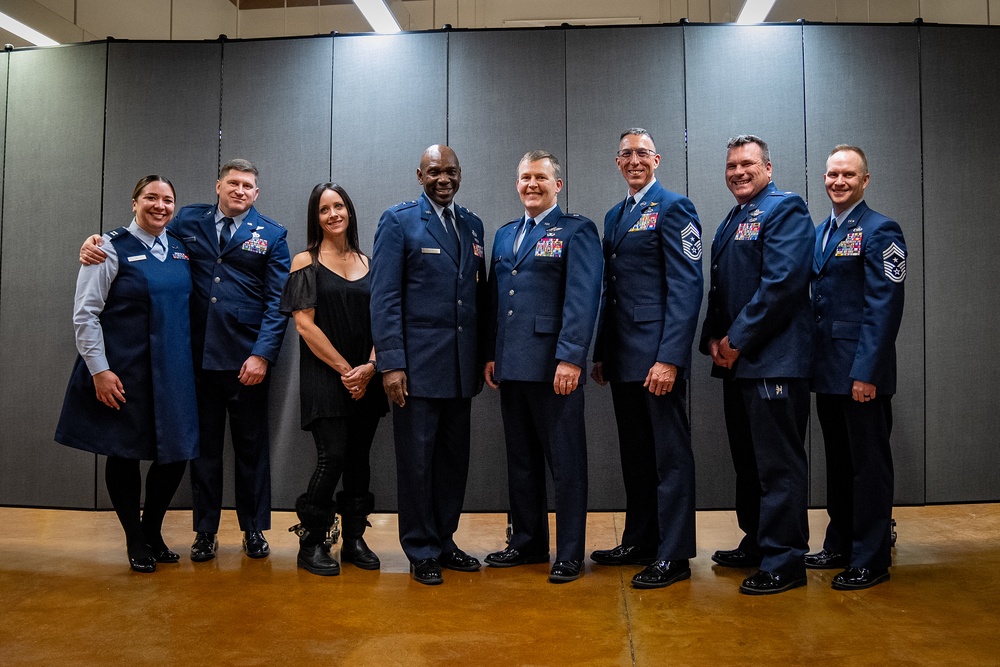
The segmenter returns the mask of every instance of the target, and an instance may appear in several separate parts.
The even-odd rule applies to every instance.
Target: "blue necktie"
[[[514,250],[516,254],[518,254],[525,238],[533,228],[535,224],[534,218],[526,218],[523,224],[520,232],[516,240]]]
[[[448,208],[444,208],[442,215],[445,228],[452,242],[453,249],[455,250],[456,254],[460,251],[460,242],[458,236],[457,230],[454,225],[451,210]]]
[[[220,234],[219,247],[220,252],[223,251],[230,240],[232,235],[231,228],[234,219],[227,217],[222,218],[223,224]]]
[[[838,228],[837,220],[834,216],[830,221],[827,232],[826,236],[825,236],[822,248],[825,253],[825,251],[828,243],[831,238]]]
[[[151,253],[154,257],[162,262],[166,259],[167,253],[166,247],[159,236],[156,237],[152,246],[151,247]]]

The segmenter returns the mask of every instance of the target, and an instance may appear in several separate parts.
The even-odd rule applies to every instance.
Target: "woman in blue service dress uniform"
[[[79,269],[73,317],[78,355],[70,380],[55,436],[57,443],[107,456],[105,479],[110,499],[124,530],[130,567],[136,572],[154,572],[158,563],[176,563],[180,558],[162,541],[162,520],[184,473],[185,463],[198,455],[198,430],[190,336],[189,303],[191,283],[187,254],[181,240],[168,236],[164,228],[173,216],[175,193],[171,182],[153,174],[140,180],[133,191],[132,206],[135,217],[128,228],[118,228],[104,235],[108,262]],[[154,461],[146,474],[145,507],[140,511],[141,485],[140,460]]]
[[[289,530],[296,532],[301,540],[296,564],[309,572],[323,576],[339,575],[340,565],[330,556],[332,538],[327,538],[338,511],[342,516],[343,539],[340,560],[368,570],[378,569],[381,563],[362,538],[375,501],[370,491],[370,449],[380,418],[389,411],[381,380],[377,378],[370,317],[369,259],[360,249],[354,205],[344,188],[334,183],[317,184],[309,198],[307,218],[307,249],[292,258],[291,271],[281,299],[280,312],[293,316],[300,339],[301,428],[312,433],[317,448],[317,465],[305,493],[296,500],[296,509],[300,523]],[[342,475],[343,491],[333,496]]]

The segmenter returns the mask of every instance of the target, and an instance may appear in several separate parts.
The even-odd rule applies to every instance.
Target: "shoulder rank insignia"
[[[693,261],[699,261],[702,256],[703,248],[699,229],[693,223],[689,223],[681,232],[681,241],[684,254]]]
[[[894,283],[901,283],[905,280],[906,266],[905,251],[894,242],[883,252],[883,263],[885,276]]]

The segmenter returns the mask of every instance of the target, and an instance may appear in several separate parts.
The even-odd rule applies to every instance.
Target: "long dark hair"
[[[346,234],[347,245],[350,250],[360,255],[365,256],[360,247],[355,208],[351,199],[344,188],[338,184],[331,182],[327,182],[316,185],[311,192],[308,203],[307,218],[307,250],[310,254],[314,263],[318,261],[320,245],[323,239],[323,232],[319,220],[320,199],[323,193],[328,190],[334,191],[342,198],[348,213],[348,224]]]

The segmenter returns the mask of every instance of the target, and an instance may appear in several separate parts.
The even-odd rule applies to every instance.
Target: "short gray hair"
[[[647,136],[654,145],[655,147],[655,141],[650,132],[644,128],[636,127],[627,129],[621,133],[620,137],[620,141],[626,137],[630,135],[639,136]]]

